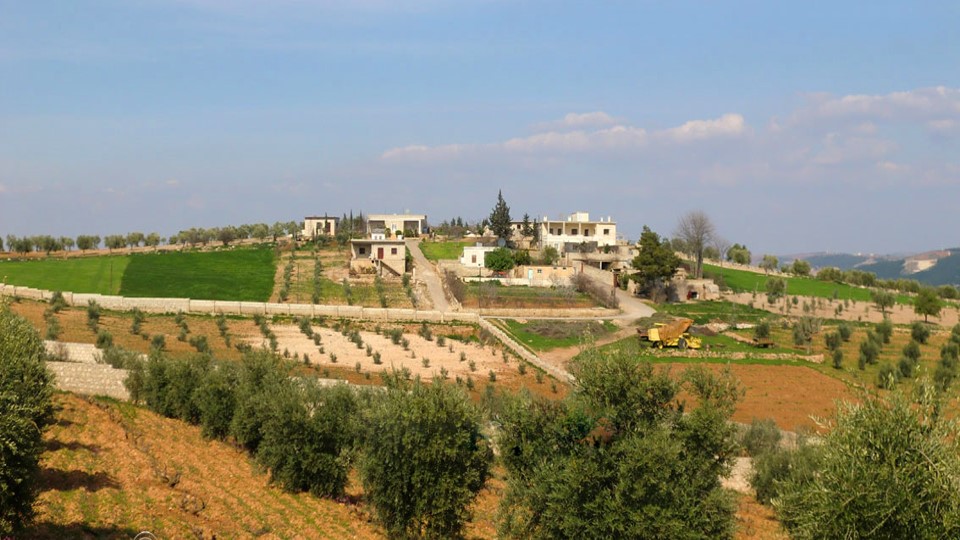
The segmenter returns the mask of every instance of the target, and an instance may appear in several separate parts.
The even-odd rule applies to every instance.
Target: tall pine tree
[[[497,237],[509,240],[512,234],[510,210],[502,196],[502,191],[498,191],[498,200],[491,213],[489,219],[490,228]]]

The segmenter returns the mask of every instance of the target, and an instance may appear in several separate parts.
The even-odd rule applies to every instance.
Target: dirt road
[[[433,309],[438,311],[445,312],[450,311],[450,304],[447,299],[441,283],[432,263],[425,258],[419,246],[420,239],[406,239],[406,245],[414,259],[414,263],[418,276],[425,284],[433,305]]]

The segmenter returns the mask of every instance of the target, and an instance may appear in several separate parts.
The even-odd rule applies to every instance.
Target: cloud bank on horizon
[[[92,0],[85,8],[0,1],[0,119],[0,234],[114,234],[138,229],[169,234],[188,227],[299,219],[311,213],[423,211],[435,222],[458,216],[473,220],[486,216],[501,188],[514,214],[555,218],[579,210],[617,219],[620,231],[634,241],[644,224],[669,237],[680,215],[696,208],[708,212],[724,236],[760,252],[856,251],[898,252],[960,247],[960,78],[959,12],[948,4],[906,8],[835,3],[826,11],[802,6],[726,6],[689,2],[613,5],[589,3],[405,0],[400,2],[324,0],[151,0],[129,4]]]

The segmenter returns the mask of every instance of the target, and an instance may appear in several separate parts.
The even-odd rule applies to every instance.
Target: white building
[[[554,247],[561,253],[566,251],[565,247],[570,244],[595,243],[599,247],[617,245],[616,223],[610,217],[591,220],[587,212],[576,212],[561,220],[551,220],[545,216],[539,224],[541,243],[542,247]]]
[[[476,246],[465,246],[460,258],[460,262],[464,267],[477,268],[485,268],[485,257],[487,252],[488,253],[498,248],[494,247],[484,246],[478,243]]]
[[[389,231],[394,235],[399,232],[401,234],[408,232],[415,236],[423,235],[427,230],[427,215],[403,214],[371,214],[367,216],[367,233],[368,235],[381,231]]]

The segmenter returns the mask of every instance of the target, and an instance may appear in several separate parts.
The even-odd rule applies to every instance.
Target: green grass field
[[[175,252],[131,255],[120,288],[120,294],[131,297],[165,297],[226,300],[267,301],[272,293],[275,271],[275,257],[272,249],[257,248],[207,252]]]
[[[421,242],[420,247],[424,255],[427,259],[435,262],[442,259],[446,260],[455,259],[459,259],[463,251],[463,247],[473,245],[473,242],[459,241],[433,242],[426,242]]]
[[[500,320],[498,325],[509,333],[518,341],[534,351],[545,351],[555,348],[576,346],[583,342],[585,336],[589,331],[590,337],[597,338],[615,331],[617,327],[609,321],[598,322],[592,321],[565,321],[547,320],[524,323],[509,319]]]
[[[723,301],[701,301],[684,303],[660,304],[655,306],[657,311],[676,316],[687,317],[694,320],[695,324],[703,324],[713,321],[718,321],[730,324],[743,323],[755,323],[762,319],[774,318],[775,316],[770,312],[735,303]]]
[[[833,298],[835,293],[840,300],[847,299],[866,302],[871,302],[871,291],[865,288],[855,287],[850,285],[818,280],[813,278],[784,277],[787,283],[786,294],[790,296],[803,296],[810,297]],[[725,285],[735,292],[757,292],[757,294],[765,294],[768,275],[704,264],[704,274],[716,278],[720,278]],[[910,297],[905,295],[896,295],[897,302],[903,304],[912,304]]]
[[[121,281],[130,260],[129,256],[105,256],[62,259],[52,259],[17,261],[0,261],[0,278],[6,284],[30,287],[54,291],[67,291],[81,293],[116,294],[120,291]]]

